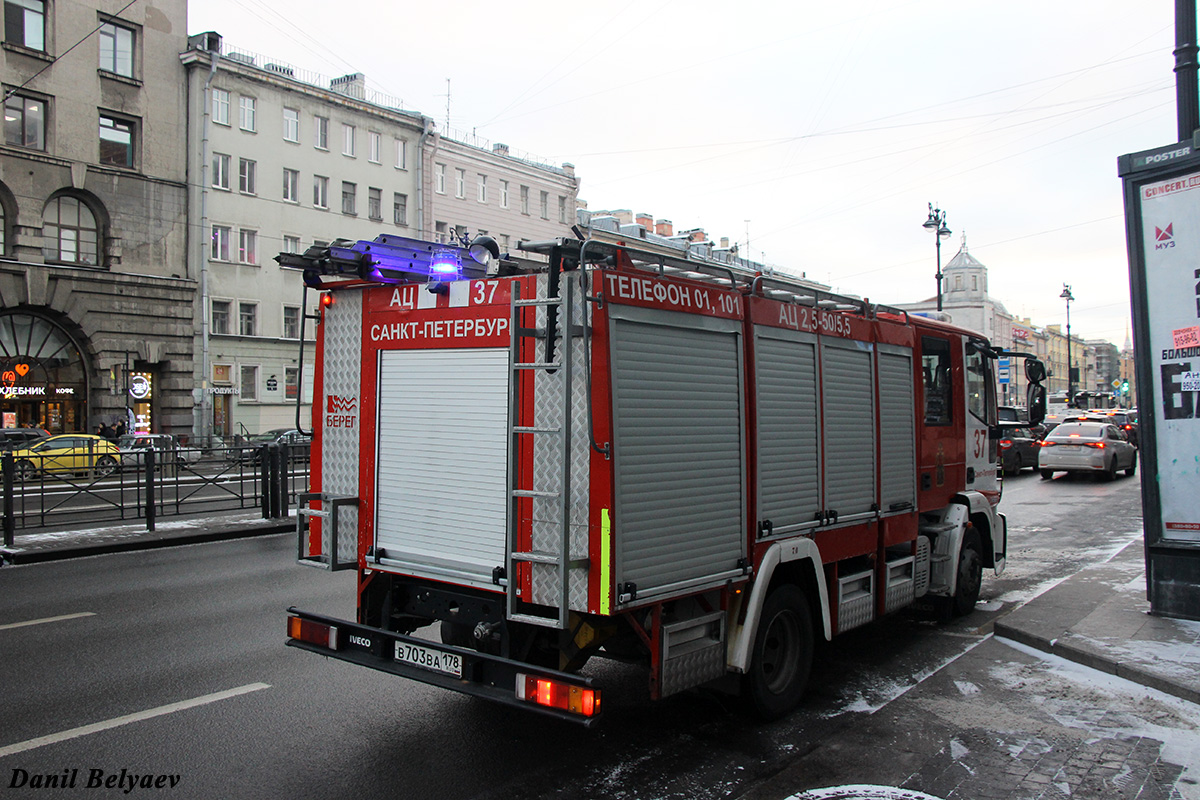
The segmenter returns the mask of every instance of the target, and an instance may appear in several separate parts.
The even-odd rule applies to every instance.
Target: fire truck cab
[[[807,683],[816,637],[828,639],[920,602],[949,617],[974,609],[984,570],[1003,571],[1007,545],[998,466],[995,363],[1000,352],[977,333],[864,300],[831,294],[788,276],[772,276],[595,232],[589,239],[526,244],[523,249],[546,258],[540,267],[522,268],[503,258],[490,238],[450,246],[384,235],[373,241],[341,242],[278,259],[304,271],[306,289],[320,292],[313,404],[312,479],[298,518],[300,562],[358,572],[358,612],[354,622],[289,608],[289,645],[408,678],[591,725],[601,714],[601,689],[584,669],[590,658],[605,657],[645,665],[654,699],[734,676],[750,709],[768,719],[794,709]],[[1005,353],[1026,358],[1031,418],[1045,413],[1044,368],[1032,355]]]

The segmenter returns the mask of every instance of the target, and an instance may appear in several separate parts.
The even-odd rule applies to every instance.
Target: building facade
[[[189,207],[190,229],[206,232],[189,252],[195,273],[202,276],[196,323],[196,430],[226,439],[296,425],[298,403],[303,424],[308,426],[312,389],[312,347],[307,347],[306,365],[301,363],[301,328],[308,341],[315,339],[313,321],[303,319],[303,286],[299,272],[281,268],[274,258],[281,252],[297,252],[338,239],[372,239],[382,233],[416,236],[419,145],[429,120],[367,93],[361,73],[325,81],[285,63],[227,46],[216,32],[193,35],[179,60],[187,72],[189,172],[193,177]],[[315,296],[309,296],[309,315],[315,312]]]
[[[193,308],[198,282],[185,257],[188,238],[185,92],[179,53],[186,45],[186,0],[170,0],[128,6],[115,0],[12,0],[6,3],[2,63],[5,122],[0,158],[0,407],[3,426],[38,426],[54,433],[92,431],[103,424],[186,435],[192,428]]]

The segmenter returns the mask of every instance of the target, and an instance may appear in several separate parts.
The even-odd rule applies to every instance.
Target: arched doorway
[[[50,317],[26,310],[0,310],[0,415],[4,427],[41,427],[53,434],[85,431],[87,424],[88,370],[84,353],[78,342],[65,328]]]

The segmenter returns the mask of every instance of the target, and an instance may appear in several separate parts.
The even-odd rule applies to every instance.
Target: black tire
[[[795,585],[785,584],[771,591],[764,604],[751,654],[749,670],[743,678],[742,696],[750,711],[760,719],[771,720],[784,716],[796,707],[803,695],[811,672],[814,646],[813,624],[808,601],[803,591]]]
[[[26,459],[16,463],[15,468],[17,479],[21,481],[25,481],[33,478],[37,473],[37,469],[33,463]]]
[[[1137,468],[1138,456],[1136,452],[1135,453],[1133,459],[1129,467],[1125,469],[1124,473],[1127,477],[1131,477],[1135,476]]]
[[[1053,478],[1054,472],[1053,470],[1045,469],[1040,469],[1040,475],[1043,480],[1049,480]]]
[[[95,463],[94,471],[97,476],[107,476],[117,469],[119,463],[112,456],[106,455],[99,458]]]
[[[1108,466],[1108,469],[1100,475],[1100,479],[1105,482],[1111,482],[1116,478],[1118,470],[1117,459],[1115,454]]]
[[[983,563],[981,538],[977,530],[969,525],[964,534],[958,561],[956,592],[950,600],[950,610],[953,616],[960,617],[970,614],[978,601],[981,591]]]

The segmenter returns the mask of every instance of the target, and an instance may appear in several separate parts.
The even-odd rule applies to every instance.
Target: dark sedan
[[[1040,445],[1040,437],[1037,432],[1028,427],[1006,427],[999,441],[1001,467],[1004,475],[1012,476],[1018,474],[1024,467],[1037,468]]]

